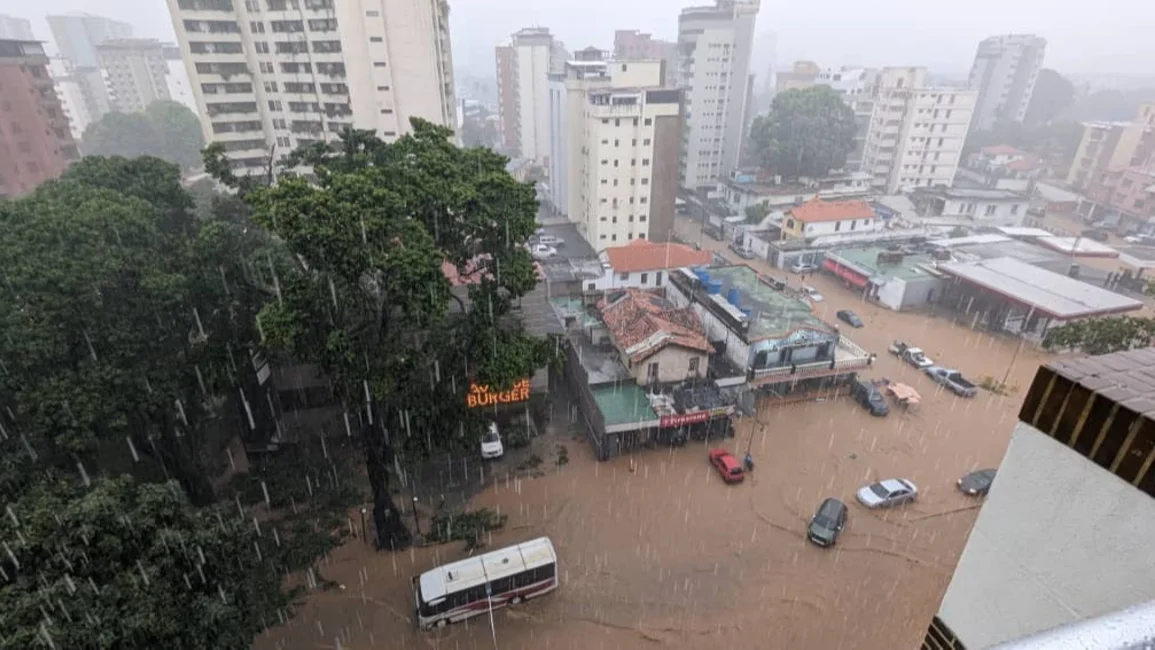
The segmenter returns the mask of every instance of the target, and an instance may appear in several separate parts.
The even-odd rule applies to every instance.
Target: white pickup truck
[[[917,368],[924,369],[935,365],[932,359],[925,355],[921,348],[913,347],[901,341],[896,341],[888,347],[889,352],[896,355],[902,360]]]

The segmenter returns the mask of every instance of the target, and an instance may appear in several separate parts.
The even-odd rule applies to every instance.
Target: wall
[[[1017,424],[996,480],[976,520],[943,601],[939,615],[969,648],[984,648],[1050,628],[1155,599],[1155,563],[1151,562],[1150,540],[1155,536],[1155,500],[1030,425]]]
[[[549,155],[548,148],[549,127],[548,110],[548,79],[551,49],[548,41],[536,42],[532,44],[515,45],[518,98],[519,135],[521,156],[543,164]]]
[[[683,122],[679,103],[679,114],[670,116],[655,116],[654,121],[653,138],[654,138],[650,204],[649,228],[648,237],[653,241],[664,242],[671,241],[675,222],[675,205],[679,179],[679,161],[681,149]]]
[[[1030,200],[1025,197],[1019,201],[986,201],[979,199],[945,199],[942,216],[966,216],[973,219],[977,222],[990,222],[1005,226],[1021,226],[1025,217]],[[993,215],[987,212],[993,208]]]
[[[496,72],[496,79],[498,91],[498,109],[500,125],[501,146],[510,150],[517,151],[519,147],[518,114],[518,108],[516,88],[517,81],[514,49],[510,46],[499,46],[495,48]]]
[[[58,177],[66,168],[70,160],[77,157],[76,147],[65,115],[47,67],[48,59],[40,56],[11,56],[5,51],[0,59],[0,110],[4,115],[4,128],[0,130],[0,197],[15,197],[29,192],[42,182]],[[40,45],[22,46],[40,51]]]
[[[900,309],[909,309],[936,302],[940,299],[944,290],[945,283],[943,279],[931,276],[903,281],[905,285]]]
[[[698,359],[697,376],[705,376],[707,367],[708,356],[704,353],[672,345],[668,345],[656,354],[629,366],[631,376],[636,380],[639,386],[646,386],[650,383],[647,378],[650,364],[658,363],[658,383],[671,383],[684,381],[691,374],[690,369],[691,359]],[[623,354],[623,361],[628,363],[628,359]]]
[[[744,372],[749,367],[751,359],[751,347],[746,343],[724,323],[703,305],[685,294],[671,282],[667,291],[667,298],[677,306],[682,307],[692,304],[695,312],[702,321],[706,331],[707,340],[713,343],[721,341],[725,343],[725,356],[733,366],[740,369]]]
[[[874,231],[881,228],[882,222],[878,219],[852,219],[833,221],[803,223],[787,215],[784,225],[784,229],[790,236],[801,237],[815,237],[824,235],[841,234],[852,232]]]
[[[568,167],[569,163],[568,140],[569,133],[566,79],[553,76],[548,80],[549,132],[549,182],[550,200],[555,211],[563,214],[567,212],[568,196]]]
[[[627,288],[651,288],[668,286],[667,271],[661,270],[627,273],[625,279],[611,269],[607,269],[602,277],[595,281],[586,281],[584,290],[604,291]],[[593,289],[589,289],[592,284]]]

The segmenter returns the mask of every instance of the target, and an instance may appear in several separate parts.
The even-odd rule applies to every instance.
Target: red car
[[[744,481],[744,469],[734,456],[724,449],[714,449],[709,452],[709,458],[710,462],[719,472],[724,482],[729,483],[738,483]]]

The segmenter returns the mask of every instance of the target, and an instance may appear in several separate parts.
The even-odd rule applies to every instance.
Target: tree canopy
[[[390,497],[388,471],[399,453],[410,459],[449,447],[474,444],[485,427],[479,415],[466,409],[466,392],[471,382],[506,388],[548,363],[549,347],[545,341],[528,335],[508,316],[516,301],[536,286],[536,270],[525,244],[535,229],[536,201],[533,186],[516,182],[504,170],[507,159],[487,149],[460,149],[452,145],[450,130],[415,118],[412,133],[389,145],[368,132],[347,130],[336,145],[317,144],[293,153],[274,184],[267,186],[231,174],[219,146],[206,151],[206,166],[224,182],[238,187],[254,211],[254,220],[281,238],[300,264],[279,280],[279,295],[264,306],[258,319],[266,346],[317,364],[331,377],[335,391],[360,428],[374,507],[373,517],[379,548],[401,548],[411,537]],[[443,262],[455,266],[461,276],[475,280],[464,297],[453,293],[442,268]],[[316,182],[309,182],[290,171],[301,164],[311,168]]]
[[[857,128],[853,111],[844,103],[836,91],[826,86],[815,86],[807,89],[785,91],[775,96],[769,114],[756,118],[751,126],[750,142],[753,155],[761,167],[787,179],[803,177],[817,178],[826,176],[830,170],[844,167],[848,155],[854,150],[854,139]]]
[[[490,117],[490,112],[480,108],[476,113],[465,116],[460,135],[464,146],[468,148],[481,147],[492,148],[496,147],[498,140],[498,133],[496,124]]]
[[[82,150],[86,155],[135,157],[142,156],[153,156],[177,165],[186,170],[199,167],[204,141],[200,123],[196,115],[182,104],[167,100],[159,100],[151,104],[142,112],[128,114],[115,112],[107,114],[87,127],[82,137]]]
[[[1155,318],[1122,316],[1088,319],[1069,323],[1049,329],[1042,343],[1044,348],[1048,350],[1078,349],[1087,354],[1096,355],[1150,346],[1155,337]]]

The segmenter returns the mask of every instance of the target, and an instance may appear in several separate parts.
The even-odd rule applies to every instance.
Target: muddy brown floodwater
[[[410,576],[464,555],[457,544],[393,554],[369,552],[356,540],[335,551],[322,572],[346,588],[310,595],[289,623],[273,629],[256,643],[258,650],[405,648],[535,650],[551,649],[716,648],[731,644],[768,649],[869,650],[917,647],[940,601],[980,504],[956,491],[955,480],[968,470],[997,466],[1005,450],[1021,399],[1044,355],[1014,341],[975,332],[942,317],[892,312],[863,302],[828,276],[807,279],[827,297],[817,310],[833,323],[836,309],[854,308],[867,324],[862,330],[843,328],[845,334],[880,357],[867,374],[912,384],[924,397],[918,409],[875,419],[847,398],[759,409],[758,417],[740,420],[735,438],[724,445],[740,456],[750,443],[758,467],[743,485],[727,486],[712,472],[702,445],[640,453],[597,464],[584,442],[567,440],[571,463],[542,477],[497,482],[472,500],[475,507],[491,507],[510,516],[506,528],[489,541],[495,547],[549,534],[559,553],[561,587],[553,595],[494,614],[495,641],[487,616],[424,634],[413,628]],[[984,391],[970,401],[939,390],[929,379],[885,353],[895,337],[920,345],[935,360],[972,376],[1006,377],[1016,391],[1004,398]],[[910,478],[921,488],[918,502],[889,511],[867,511],[853,500],[857,487],[889,476]],[[834,549],[820,549],[804,541],[805,525],[822,498],[839,497],[850,507],[848,526]],[[707,238],[702,244],[721,250],[721,244]]]

